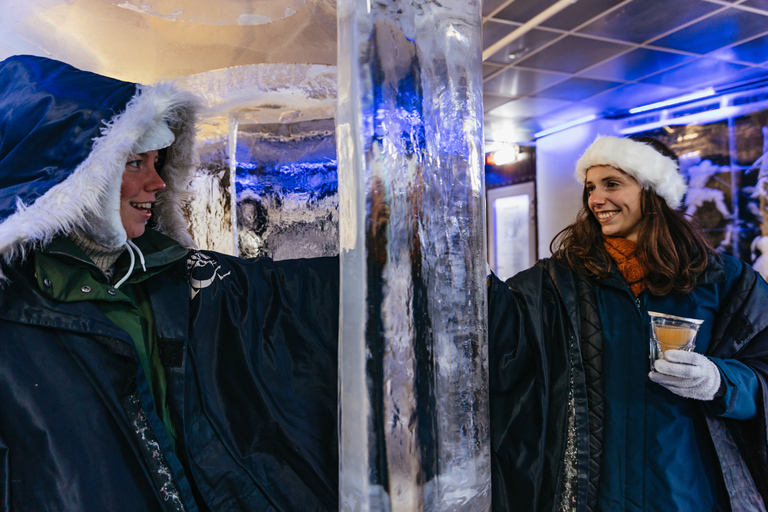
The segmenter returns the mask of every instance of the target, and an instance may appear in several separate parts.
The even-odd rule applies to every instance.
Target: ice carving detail
[[[476,0],[367,2],[359,0],[339,1],[339,107],[337,121],[342,282],[340,358],[340,506],[342,510],[411,511],[487,511],[490,507],[490,449],[488,421],[483,177],[480,37],[481,5]]]

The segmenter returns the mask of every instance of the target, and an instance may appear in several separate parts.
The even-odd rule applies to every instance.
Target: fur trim
[[[666,201],[671,208],[676,209],[681,206],[683,197],[688,189],[683,177],[678,171],[678,165],[671,159],[661,154],[650,145],[627,138],[623,138],[608,136],[603,137],[599,136],[587,149],[577,162],[575,175],[581,184],[585,183],[587,169],[595,166],[604,165],[616,168],[634,177],[643,188],[652,190]]]
[[[197,100],[192,94],[181,90],[169,83],[160,83],[154,86],[138,86],[136,94],[127,105],[125,111],[113,118],[101,131],[101,136],[95,139],[90,154],[67,178],[30,204],[17,203],[17,211],[0,224],[0,256],[7,265],[25,256],[27,251],[46,245],[57,235],[69,233],[76,230],[87,233],[98,243],[110,249],[126,245],[126,234],[120,218],[120,192],[125,163],[135,144],[147,130],[163,119],[173,132],[176,139],[169,149],[162,177],[167,187],[158,193],[154,213],[157,229],[187,247],[197,247],[187,230],[187,222],[182,213],[182,206],[188,199],[187,187],[192,177],[196,163],[195,144]],[[0,281],[4,278],[0,269]]]
[[[175,137],[173,133],[167,125],[162,119],[148,129],[136,143],[134,147],[134,152],[139,154],[148,152],[154,150],[158,150],[169,147],[175,141]]]

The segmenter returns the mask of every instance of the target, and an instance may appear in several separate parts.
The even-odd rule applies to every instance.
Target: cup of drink
[[[660,358],[665,351],[671,349],[689,351],[694,351],[696,335],[700,326],[704,321],[699,319],[687,318],[672,315],[649,311],[651,326],[651,337],[650,350],[651,368],[653,369],[655,361]]]

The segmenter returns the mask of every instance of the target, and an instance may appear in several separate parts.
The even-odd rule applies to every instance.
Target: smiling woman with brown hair
[[[768,494],[767,421],[768,389],[768,286],[749,266],[729,256],[717,256],[701,231],[678,211],[686,189],[675,155],[657,140],[600,137],[585,152],[576,164],[576,177],[583,185],[583,206],[575,222],[562,231],[552,243],[553,256],[503,283],[491,276],[489,324],[494,510],[685,511],[764,510]],[[650,364],[650,311],[703,320],[694,351],[666,350],[662,358]]]
[[[683,293],[691,292],[696,282],[696,275],[704,270],[707,264],[708,254],[714,253],[714,249],[703,233],[692,224],[680,210],[671,208],[666,199],[649,189],[640,186],[635,177],[609,165],[602,165],[589,168],[592,181],[586,182],[587,172],[580,170],[577,175],[585,185],[582,199],[583,207],[574,223],[568,226],[555,237],[550,248],[556,260],[578,271],[586,270],[590,275],[601,278],[609,276],[611,262],[602,235],[617,237],[624,230],[631,228],[633,232],[623,236],[637,244],[636,255],[648,270],[647,286],[654,293],[662,295],[674,290]],[[627,219],[627,208],[611,210],[615,206],[605,195],[615,196],[617,187],[620,191],[628,188],[639,191],[639,205],[631,212],[635,217]],[[668,161],[660,160],[661,165],[679,165],[676,155],[660,141],[649,137],[639,137],[630,140],[647,144]],[[672,183],[658,183],[658,187],[679,187],[679,181],[674,178]],[[588,160],[582,160],[582,167],[588,165]],[[670,199],[674,204],[678,201],[673,195]],[[638,197],[635,193],[631,201]],[[584,156],[590,158],[590,152]]]

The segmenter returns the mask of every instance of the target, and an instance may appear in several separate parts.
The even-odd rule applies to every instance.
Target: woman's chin
[[[146,227],[143,223],[139,225],[124,226],[126,233],[127,239],[131,240],[132,239],[137,238],[144,234]]]

